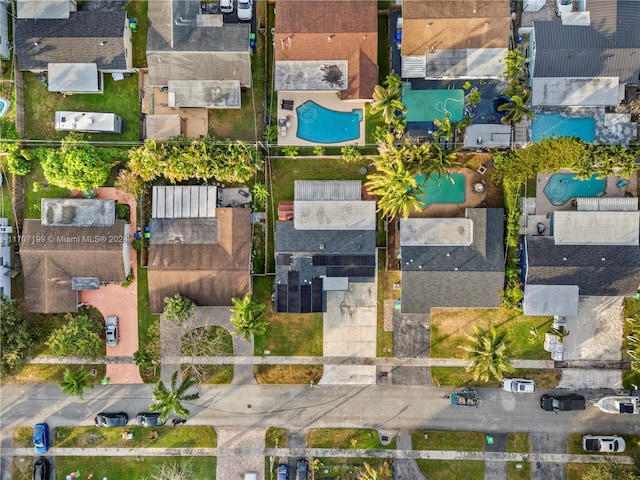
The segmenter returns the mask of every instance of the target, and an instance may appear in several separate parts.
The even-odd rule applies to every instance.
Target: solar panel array
[[[323,304],[323,299],[322,278],[316,278],[312,279],[311,283],[300,284],[299,277],[299,272],[288,272],[288,284],[284,285],[278,285],[276,290],[277,296],[276,311],[284,313],[315,313],[324,311]]]
[[[375,255],[313,255],[312,262],[314,266],[343,267],[357,267],[366,266],[375,267]]]

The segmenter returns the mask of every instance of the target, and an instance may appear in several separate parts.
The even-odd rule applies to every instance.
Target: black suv
[[[114,427],[125,426],[128,422],[128,416],[125,412],[113,413],[105,413],[103,412],[98,414],[95,418],[95,425],[98,427]]]
[[[33,480],[49,480],[49,462],[45,459],[40,459],[34,462],[33,473]]]
[[[161,419],[159,413],[141,412],[136,417],[136,425],[141,426],[150,427],[157,426],[161,426],[165,423]]]
[[[557,396],[555,395],[543,394],[540,400],[541,408],[547,411],[552,411],[556,412],[561,411],[584,410],[586,405],[585,397],[577,394],[561,395]]]

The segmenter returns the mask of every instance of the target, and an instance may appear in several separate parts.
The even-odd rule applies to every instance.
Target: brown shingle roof
[[[25,302],[29,311],[44,313],[60,313],[77,311],[77,292],[71,290],[71,277],[97,277],[100,282],[121,282],[125,280],[125,267],[123,257],[123,242],[113,241],[122,238],[125,231],[125,221],[117,220],[112,227],[43,227],[40,220],[26,219],[24,223],[22,235],[24,239],[31,239],[20,244],[20,249],[25,285]],[[99,237],[104,237],[106,241],[101,241]]]
[[[208,306],[231,305],[231,298],[243,296],[249,290],[250,282],[249,266],[251,253],[251,241],[250,210],[242,208],[217,208],[216,219],[210,219],[218,222],[218,239],[212,238],[210,243],[186,244],[151,244],[149,250],[148,274],[149,278],[149,292],[152,313],[161,313],[164,308],[164,298],[178,293],[193,300],[197,305]]]
[[[349,80],[347,90],[342,92],[342,99],[369,99],[378,80],[377,57],[377,3],[373,1],[350,1],[278,0],[276,4],[276,16],[275,55],[276,61],[347,60]]]
[[[404,0],[403,7],[402,56],[424,55],[427,47],[435,47],[439,50],[491,48],[507,48],[510,34],[511,20],[509,2],[508,0]]]

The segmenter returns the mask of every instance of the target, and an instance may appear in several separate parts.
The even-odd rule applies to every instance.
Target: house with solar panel
[[[505,252],[503,237],[503,209],[494,209],[467,208],[463,218],[409,218],[400,220],[400,254],[402,290],[401,299],[401,313],[428,314],[432,308],[498,308],[501,302],[498,294],[504,288]]]
[[[327,312],[327,296],[334,292],[347,292],[353,282],[375,282],[376,272],[376,201],[362,200],[362,186],[360,181],[296,181],[293,204],[286,208],[276,225],[275,240],[276,274],[275,297],[275,311],[286,313]]]

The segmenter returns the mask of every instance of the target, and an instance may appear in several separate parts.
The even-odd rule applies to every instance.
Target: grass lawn
[[[265,222],[259,222],[252,225],[252,273],[259,274],[264,274],[266,266],[265,237],[265,230],[266,226]]]
[[[507,439],[507,452],[512,453],[528,453],[531,451],[530,436],[526,433],[509,433]]]
[[[365,106],[365,143],[368,145],[375,144],[374,135],[373,135],[376,130],[376,127],[380,126],[382,127],[386,127],[382,114],[382,111],[372,115],[370,112],[371,104],[367,103]],[[382,76],[380,82],[385,78]]]
[[[485,442],[484,435],[479,432],[457,431],[427,430],[412,431],[412,448],[415,450],[447,450],[470,451],[485,451]]]
[[[530,462],[508,462],[507,477],[508,480],[531,480],[531,466]]]
[[[130,0],[126,7],[126,10],[129,18],[136,18],[137,31],[132,33],[132,62],[134,68],[147,68],[146,53],[148,22],[147,12],[149,3],[145,0]]]
[[[64,373],[67,368],[74,372],[85,370],[89,371],[96,370],[97,374],[88,378],[93,379],[94,385],[99,385],[101,380],[106,376],[106,365],[102,364],[64,365],[40,364],[25,364],[19,371],[12,375],[7,375],[3,380],[9,383],[21,383],[25,384],[36,383],[60,383],[63,379]]]
[[[377,450],[382,449],[395,449],[396,442],[395,438],[391,440],[390,444],[387,446],[382,445],[375,430],[371,429],[311,429],[307,431],[306,448],[324,448]]]
[[[567,480],[582,480],[588,471],[591,465],[587,464],[577,463],[568,463],[566,466]]]
[[[184,457],[180,459],[175,457],[139,457],[132,456],[128,457],[56,457],[55,463],[57,480],[64,480],[65,476],[79,469],[82,475],[78,478],[87,478],[84,476],[92,473],[95,479],[109,478],[114,479],[134,479],[148,478],[157,473],[157,468],[165,463],[169,464],[179,462],[189,462],[197,478],[215,480],[216,470],[216,457]]]
[[[430,480],[449,480],[453,479],[476,480],[483,480],[485,472],[485,465],[484,461],[455,461],[433,460],[426,460],[418,459],[416,462],[421,472]]]
[[[137,275],[138,301],[138,325],[139,345],[140,351],[149,343],[150,339],[148,331],[150,325],[159,323],[159,316],[150,312],[150,305],[147,269],[142,267],[140,263],[140,256],[138,253]],[[141,376],[145,383],[155,383],[159,378],[159,368],[157,368],[154,375],[153,369],[147,372],[140,370]]]
[[[389,465],[389,460],[385,459],[371,458],[342,458],[337,457],[333,458],[321,458],[313,459],[319,461],[319,468],[315,471],[313,476],[314,480],[356,480],[360,477],[358,472],[364,471],[364,464],[366,463],[373,468],[377,469],[385,464]]]
[[[312,382],[317,385],[323,374],[323,365],[297,365],[287,364],[285,365],[257,365],[253,368],[256,379],[259,384],[308,384]]]
[[[508,331],[508,337],[511,342],[511,352],[510,357],[516,359],[540,359],[549,360],[550,354],[543,349],[544,339],[545,334],[551,326],[553,321],[553,317],[543,317],[525,316],[521,313],[507,312],[501,309],[465,309],[455,310],[433,309],[431,316],[431,356],[442,358],[464,358],[464,352],[459,346],[466,344],[468,335],[473,333],[474,327],[485,328],[493,325],[500,331]],[[537,336],[531,333],[532,328],[537,332]]]
[[[41,219],[41,198],[63,198],[70,197],[70,190],[47,184],[40,164],[35,164],[26,178],[25,195],[25,218]],[[33,186],[36,181],[48,186],[34,193]]]
[[[216,448],[216,433],[214,427],[208,426],[182,426],[178,428],[166,426],[152,428],[133,426],[112,428],[86,427],[57,427],[52,435],[55,447],[71,448],[108,447],[135,448],[139,447],[152,448]],[[129,440],[122,439],[122,435],[124,431],[133,433],[133,439]],[[158,439],[151,440],[147,437],[152,431],[158,433]]]
[[[25,448],[33,446],[32,439],[33,429],[30,427],[18,427],[13,430],[12,443],[12,448]]]
[[[287,448],[288,446],[287,433],[286,429],[272,427],[267,430],[265,437],[265,448]]]
[[[625,318],[640,318],[640,300],[636,300],[631,297],[624,298],[624,312]],[[637,332],[632,332],[633,328],[630,322],[626,321],[625,320],[624,325],[623,349],[624,359],[627,360],[631,360],[631,359],[627,352],[632,346],[627,335],[637,335]],[[640,385],[640,372],[631,370],[623,372],[623,386],[628,389],[633,389],[633,385]]]
[[[394,290],[393,286],[400,283],[400,271],[388,271],[383,268],[386,263],[386,251],[382,249],[378,259],[378,287],[377,298],[378,302],[377,317],[377,346],[376,348],[378,357],[393,357],[393,332],[384,330],[384,305],[385,301],[394,301],[400,298],[400,290]]]
[[[68,132],[57,132],[54,127],[54,121],[55,111],[59,110],[116,113],[124,119],[124,132],[120,134],[84,134],[85,140],[98,141],[139,141],[139,115],[140,111],[138,93],[138,80],[137,73],[120,81],[116,82],[108,75],[104,75],[104,94],[77,94],[64,96],[58,93],[53,93],[42,87],[37,74],[24,71],[24,120],[26,139],[63,139]]]
[[[490,387],[499,387],[501,383],[500,381],[493,379],[487,382],[473,380],[471,374],[462,367],[431,367],[431,375],[434,382],[437,386],[452,386],[456,387],[467,386]],[[559,382],[561,374],[560,369],[516,369],[506,375],[509,378],[529,378],[535,380],[537,388],[556,388]]]
[[[570,435],[568,443],[568,453],[571,454],[598,455],[605,455],[609,454],[614,455],[620,455],[631,456],[640,455],[640,435],[624,435],[623,437],[626,443],[626,448],[624,452],[618,453],[611,453],[587,452],[582,449],[582,439],[584,435],[583,433],[575,433]],[[588,432],[595,436],[600,434],[596,432]]]

